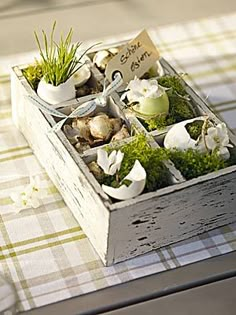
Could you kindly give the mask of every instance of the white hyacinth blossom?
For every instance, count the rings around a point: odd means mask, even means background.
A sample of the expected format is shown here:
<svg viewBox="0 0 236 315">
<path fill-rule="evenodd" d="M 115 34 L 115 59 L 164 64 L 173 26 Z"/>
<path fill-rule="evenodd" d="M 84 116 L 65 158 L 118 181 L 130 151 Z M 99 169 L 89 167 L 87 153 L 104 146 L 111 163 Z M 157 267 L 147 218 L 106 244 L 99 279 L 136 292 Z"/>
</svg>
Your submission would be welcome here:
<svg viewBox="0 0 236 315">
<path fill-rule="evenodd" d="M 128 85 L 126 89 L 127 90 L 129 90 L 123 94 L 120 100 L 124 100 L 127 96 L 128 101 L 131 102 L 141 102 L 143 99 L 148 98 L 158 98 L 163 93 L 159 88 L 157 80 L 147 80 L 145 79 L 141 80 L 136 77 L 135 76 L 134 80 L 131 80 Z"/>
<path fill-rule="evenodd" d="M 220 123 L 215 127 L 211 127 L 207 129 L 207 133 L 205 137 L 205 142 L 208 150 L 213 151 L 217 151 L 219 155 L 223 157 L 224 159 L 228 159 L 230 156 L 228 149 L 228 147 L 232 147 L 232 146 L 229 142 L 229 138 L 227 130 L 225 123 Z"/>
<path fill-rule="evenodd" d="M 47 194 L 46 189 L 42 187 L 39 176 L 34 176 L 36 177 L 30 177 L 30 183 L 26 186 L 22 192 L 15 192 L 10 195 L 11 198 L 14 202 L 16 208 L 18 212 L 24 209 L 33 208 L 37 208 L 42 205 L 42 198 L 46 196 Z"/>
</svg>

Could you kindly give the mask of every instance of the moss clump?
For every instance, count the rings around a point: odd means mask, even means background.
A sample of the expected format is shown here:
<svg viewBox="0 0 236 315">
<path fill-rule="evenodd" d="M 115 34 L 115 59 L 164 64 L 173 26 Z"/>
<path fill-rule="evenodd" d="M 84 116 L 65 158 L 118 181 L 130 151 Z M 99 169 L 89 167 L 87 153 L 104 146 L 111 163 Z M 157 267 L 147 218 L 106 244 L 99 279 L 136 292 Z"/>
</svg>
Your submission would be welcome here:
<svg viewBox="0 0 236 315">
<path fill-rule="evenodd" d="M 31 65 L 26 68 L 22 70 L 22 72 L 28 82 L 32 88 L 33 89 L 36 91 L 39 83 L 41 79 L 43 76 L 42 67 L 40 63 L 38 62 L 34 63 L 36 64 Z"/>
<path fill-rule="evenodd" d="M 180 78 L 176 75 L 166 75 L 159 78 L 158 79 L 158 84 L 166 88 L 171 88 L 172 90 L 172 92 L 174 92 L 182 96 L 184 96 L 187 94 Z"/>
<path fill-rule="evenodd" d="M 189 149 L 184 151 L 176 150 L 167 150 L 169 158 L 173 161 L 176 167 L 182 174 L 187 180 L 198 177 L 212 172 L 217 171 L 228 166 L 224 160 L 215 152 L 211 153 L 202 153 L 193 149 Z"/>
<path fill-rule="evenodd" d="M 165 115 L 160 115 L 156 117 L 151 119 L 145 120 L 141 120 L 142 123 L 148 131 L 150 131 L 158 129 L 160 130 L 165 128 L 166 126 L 174 123 L 174 121 L 172 121 L 170 117 L 168 117 Z"/>
<path fill-rule="evenodd" d="M 163 163 L 166 159 L 166 155 L 165 150 L 160 148 L 156 149 L 150 147 L 144 134 L 140 134 L 135 137 L 133 141 L 125 145 L 120 148 L 115 147 L 109 148 L 109 152 L 114 149 L 120 149 L 124 153 L 124 157 L 119 172 L 113 176 L 109 176 L 105 175 L 101 184 L 105 184 L 114 187 L 119 187 L 119 183 L 126 177 L 131 170 L 136 160 L 140 160 L 139 161 L 146 171 L 147 175 L 146 185 L 144 192 L 154 191 L 160 188 L 167 186 L 169 183 L 169 173 L 167 169 Z"/>
<path fill-rule="evenodd" d="M 188 101 L 177 95 L 173 94 L 168 96 L 169 98 L 169 112 L 167 116 L 160 115 L 154 118 L 142 121 L 143 125 L 150 131 L 157 129 L 163 129 L 167 126 L 176 123 L 180 122 L 184 120 L 190 119 L 195 117 L 195 114 Z"/>
<path fill-rule="evenodd" d="M 171 95 L 173 96 L 169 96 L 170 107 L 168 116 L 172 118 L 174 121 L 174 123 L 180 122 L 184 120 L 190 119 L 195 117 L 195 114 L 189 102 L 186 100 L 176 95 Z"/>
<path fill-rule="evenodd" d="M 114 146 L 107 149 L 110 152 L 115 149 L 120 149 L 124 154 L 124 158 L 121 165 L 121 168 L 118 173 L 113 176 L 106 175 L 100 176 L 101 170 L 97 177 L 96 174 L 98 172 L 93 172 L 100 184 L 104 184 L 115 188 L 119 187 L 121 182 L 124 178 L 129 173 L 133 166 L 136 159 L 140 162 L 146 171 L 147 175 L 146 185 L 144 192 L 151 192 L 169 185 L 169 172 L 163 163 L 165 160 L 172 160 L 175 166 L 182 174 L 186 180 L 189 180 L 224 168 L 236 163 L 236 153 L 232 154 L 230 160 L 225 161 L 215 152 L 210 153 L 208 152 L 203 153 L 190 148 L 190 149 L 182 151 L 175 149 L 151 148 L 147 141 L 146 136 L 142 134 L 136 136 L 133 141 L 120 148 Z M 126 185 L 130 185 L 130 181 L 124 181 Z"/>
<path fill-rule="evenodd" d="M 196 120 L 193 122 L 185 125 L 185 127 L 186 129 L 192 139 L 197 140 L 200 135 L 201 135 L 202 131 L 202 129 L 204 122 L 203 120 Z"/>
</svg>

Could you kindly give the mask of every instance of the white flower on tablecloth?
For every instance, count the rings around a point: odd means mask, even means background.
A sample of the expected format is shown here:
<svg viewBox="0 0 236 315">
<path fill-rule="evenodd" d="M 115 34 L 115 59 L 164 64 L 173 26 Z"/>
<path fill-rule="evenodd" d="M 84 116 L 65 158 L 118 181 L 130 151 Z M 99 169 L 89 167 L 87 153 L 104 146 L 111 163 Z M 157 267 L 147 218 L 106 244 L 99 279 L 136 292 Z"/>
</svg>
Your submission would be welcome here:
<svg viewBox="0 0 236 315">
<path fill-rule="evenodd" d="M 42 198 L 44 198 L 47 194 L 47 192 L 45 188 L 43 188 L 40 180 L 39 176 L 34 176 L 36 177 L 30 177 L 30 183 L 26 186 L 22 192 L 15 192 L 10 195 L 11 198 L 14 202 L 17 211 L 20 211 L 24 209 L 33 208 L 37 208 L 42 205 Z"/>
<path fill-rule="evenodd" d="M 215 127 L 211 127 L 207 129 L 207 133 L 205 137 L 205 141 L 207 148 L 208 149 L 212 151 L 217 151 L 219 155 L 223 157 L 224 159 L 228 159 L 230 156 L 228 149 L 228 147 L 232 147 L 232 146 L 229 142 L 229 138 L 227 130 L 225 123 L 220 123 Z"/>
<path fill-rule="evenodd" d="M 137 78 L 137 77 L 133 79 L 135 80 L 131 80 L 126 89 L 127 90 L 129 90 L 123 94 L 120 100 L 124 100 L 127 96 L 128 101 L 132 103 L 133 102 L 139 102 L 146 98 L 157 98 L 163 93 L 159 88 L 157 80 L 149 80 L 144 79 L 142 80 Z"/>
<path fill-rule="evenodd" d="M 97 152 L 97 163 L 103 170 L 105 174 L 110 175 L 114 175 L 120 168 L 124 155 L 119 149 L 118 151 L 114 150 L 112 151 L 108 157 L 108 153 L 105 150 L 101 149 L 100 148 Z"/>
</svg>

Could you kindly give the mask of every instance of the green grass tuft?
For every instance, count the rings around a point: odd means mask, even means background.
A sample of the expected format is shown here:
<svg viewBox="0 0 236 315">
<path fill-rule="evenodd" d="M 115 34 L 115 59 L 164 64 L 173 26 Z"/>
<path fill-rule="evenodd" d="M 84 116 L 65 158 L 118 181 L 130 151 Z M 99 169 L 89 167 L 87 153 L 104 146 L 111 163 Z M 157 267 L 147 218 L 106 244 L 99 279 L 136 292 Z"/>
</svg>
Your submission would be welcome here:
<svg viewBox="0 0 236 315">
<path fill-rule="evenodd" d="M 37 33 L 38 32 L 34 32 L 36 42 L 40 52 L 41 59 L 40 64 L 41 62 L 43 76 L 46 82 L 56 86 L 66 82 L 74 73 L 78 71 L 83 64 L 81 61 L 82 58 L 87 52 L 91 47 L 84 52 L 79 58 L 76 55 L 79 48 L 82 42 L 72 43 L 72 38 L 73 32 L 71 28 L 65 38 L 61 35 L 59 42 L 60 43 L 56 43 L 54 39 L 54 35 L 56 27 L 56 22 L 54 22 L 51 33 L 49 39 L 45 32 L 42 29 L 42 44 Z"/>
</svg>

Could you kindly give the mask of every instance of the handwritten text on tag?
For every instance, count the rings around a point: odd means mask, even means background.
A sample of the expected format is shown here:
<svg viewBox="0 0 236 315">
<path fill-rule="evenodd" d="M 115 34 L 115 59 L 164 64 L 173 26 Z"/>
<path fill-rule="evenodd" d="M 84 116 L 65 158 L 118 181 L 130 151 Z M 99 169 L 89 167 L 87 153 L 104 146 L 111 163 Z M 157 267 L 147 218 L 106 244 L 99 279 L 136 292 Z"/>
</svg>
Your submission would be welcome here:
<svg viewBox="0 0 236 315">
<path fill-rule="evenodd" d="M 129 43 L 125 45 L 122 49 L 108 64 L 105 72 L 106 76 L 110 82 L 112 81 L 115 73 L 120 72 L 123 78 L 124 82 L 128 82 L 134 78 L 135 76 L 140 77 L 147 71 L 152 67 L 159 58 L 159 53 L 157 49 L 146 31 L 144 30 L 134 39 Z"/>
</svg>

